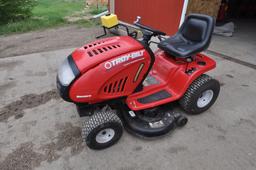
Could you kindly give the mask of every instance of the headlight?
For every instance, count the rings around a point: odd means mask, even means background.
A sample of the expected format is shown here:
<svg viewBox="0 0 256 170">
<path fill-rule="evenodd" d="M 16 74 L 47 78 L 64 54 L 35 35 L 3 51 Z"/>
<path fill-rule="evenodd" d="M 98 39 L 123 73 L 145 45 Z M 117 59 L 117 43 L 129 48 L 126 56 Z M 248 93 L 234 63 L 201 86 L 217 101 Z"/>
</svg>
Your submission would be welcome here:
<svg viewBox="0 0 256 170">
<path fill-rule="evenodd" d="M 75 68 L 72 68 L 70 64 L 70 60 L 72 60 L 72 58 L 70 55 L 68 58 L 64 60 L 64 61 L 58 70 L 58 78 L 61 84 L 65 86 L 69 86 L 71 82 L 75 79 L 76 76 L 73 70 Z M 74 64 L 75 63 L 71 64 L 74 65 Z M 77 69 L 76 67 L 75 69 Z"/>
</svg>

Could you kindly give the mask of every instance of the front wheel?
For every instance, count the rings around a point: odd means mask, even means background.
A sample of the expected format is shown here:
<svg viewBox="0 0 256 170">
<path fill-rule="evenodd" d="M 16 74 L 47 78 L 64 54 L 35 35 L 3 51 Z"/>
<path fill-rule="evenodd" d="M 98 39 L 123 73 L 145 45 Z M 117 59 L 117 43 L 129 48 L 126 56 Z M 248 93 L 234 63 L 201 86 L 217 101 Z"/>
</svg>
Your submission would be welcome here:
<svg viewBox="0 0 256 170">
<path fill-rule="evenodd" d="M 123 128 L 122 123 L 120 119 L 116 114 L 114 111 L 101 111 L 95 113 L 86 121 L 83 123 L 82 128 L 82 137 L 83 139 L 86 143 L 89 148 L 98 150 L 103 149 L 104 149 L 113 145 L 121 138 L 123 132 Z"/>
<path fill-rule="evenodd" d="M 194 81 L 187 90 L 183 97 L 181 98 L 179 102 L 181 106 L 187 113 L 192 114 L 199 114 L 205 111 L 211 107 L 213 105 L 217 98 L 219 94 L 220 89 L 220 85 L 218 81 L 214 79 L 207 75 L 202 75 Z"/>
</svg>

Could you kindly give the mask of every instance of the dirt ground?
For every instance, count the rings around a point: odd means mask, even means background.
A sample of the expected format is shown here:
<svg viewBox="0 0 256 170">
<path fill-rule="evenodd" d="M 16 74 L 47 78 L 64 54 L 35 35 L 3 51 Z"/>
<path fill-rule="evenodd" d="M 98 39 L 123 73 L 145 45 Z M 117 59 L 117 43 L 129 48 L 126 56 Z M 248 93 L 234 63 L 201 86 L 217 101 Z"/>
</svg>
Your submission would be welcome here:
<svg viewBox="0 0 256 170">
<path fill-rule="evenodd" d="M 31 32 L 23 34 L 17 34 L 9 36 L 4 37 L 0 37 L 0 58 L 12 57 L 13 56 L 28 54 L 39 52 L 49 51 L 54 50 L 67 48 L 74 47 L 78 47 L 82 45 L 86 42 L 95 38 L 96 35 L 102 34 L 102 30 L 98 27 L 84 28 L 80 26 L 68 26 L 64 27 L 56 28 L 44 30 Z"/>
<path fill-rule="evenodd" d="M 132 136 L 125 132 L 119 142 L 112 147 L 102 151 L 91 150 L 82 142 L 80 126 L 83 121 L 78 115 L 74 105 L 60 99 L 56 91 L 56 79 L 57 69 L 63 60 L 77 47 L 95 38 L 96 35 L 101 34 L 101 28 L 81 28 L 74 26 L 66 27 L 4 37 L 0 37 L 0 162 L 0 170 L 56 170 L 60 169 L 67 170 L 100 170 L 104 169 L 115 170 L 163 170 L 167 169 L 180 170 L 188 169 L 193 170 L 209 169 L 214 170 L 224 169 L 229 170 L 256 170 L 256 152 L 255 144 L 256 138 L 256 110 L 255 106 L 256 94 L 256 67 L 252 67 L 236 60 L 214 54 L 210 55 L 217 63 L 217 68 L 209 73 L 212 76 L 221 82 L 221 91 L 217 101 L 210 109 L 203 114 L 196 116 L 188 116 L 189 122 L 185 127 L 176 130 L 163 137 L 152 140 L 145 140 Z M 218 51 L 212 47 L 211 51 Z M 184 113 L 183 111 L 177 108 L 179 112 Z M 231 51 L 229 47 L 225 51 Z"/>
</svg>

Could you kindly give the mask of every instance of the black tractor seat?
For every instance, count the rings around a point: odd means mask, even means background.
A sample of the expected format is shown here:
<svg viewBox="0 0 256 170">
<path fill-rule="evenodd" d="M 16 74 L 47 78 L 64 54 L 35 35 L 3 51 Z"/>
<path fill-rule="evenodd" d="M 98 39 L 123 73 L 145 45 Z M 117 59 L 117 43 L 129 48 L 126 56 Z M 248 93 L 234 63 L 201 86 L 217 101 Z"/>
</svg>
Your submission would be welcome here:
<svg viewBox="0 0 256 170">
<path fill-rule="evenodd" d="M 186 58 L 195 55 L 195 54 L 204 50 L 207 49 L 210 44 L 212 34 L 214 26 L 214 19 L 211 17 L 206 15 L 196 14 L 190 14 L 186 19 L 176 34 L 163 41 L 162 40 L 158 46 L 158 47 L 163 50 L 170 55 L 176 57 L 182 58 Z"/>
</svg>

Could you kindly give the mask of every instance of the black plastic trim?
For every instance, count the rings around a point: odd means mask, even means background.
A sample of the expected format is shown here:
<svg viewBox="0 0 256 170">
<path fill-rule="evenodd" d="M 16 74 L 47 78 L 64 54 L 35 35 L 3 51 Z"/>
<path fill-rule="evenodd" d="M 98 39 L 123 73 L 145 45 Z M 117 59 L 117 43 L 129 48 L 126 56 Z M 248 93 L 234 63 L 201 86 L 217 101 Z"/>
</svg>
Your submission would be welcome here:
<svg viewBox="0 0 256 170">
<path fill-rule="evenodd" d="M 71 53 L 67 58 L 70 66 L 75 76 L 75 79 L 71 82 L 69 86 L 65 86 L 61 84 L 58 78 L 58 75 L 57 78 L 56 82 L 57 84 L 57 88 L 61 97 L 66 101 L 69 102 L 74 102 L 70 99 L 69 92 L 70 88 L 75 80 L 80 77 L 80 72 L 73 59 L 73 58 Z"/>
<path fill-rule="evenodd" d="M 62 85 L 59 80 L 57 75 L 56 81 L 57 87 L 59 94 L 61 97 L 63 99 L 68 102 L 72 102 L 69 96 L 69 87 L 67 86 Z"/>
<path fill-rule="evenodd" d="M 163 100 L 172 96 L 169 92 L 168 94 L 168 91 L 164 90 L 160 90 L 162 91 L 159 91 L 148 96 L 141 98 L 137 99 L 138 102 L 144 104 L 152 103 L 153 102 Z"/>
</svg>

